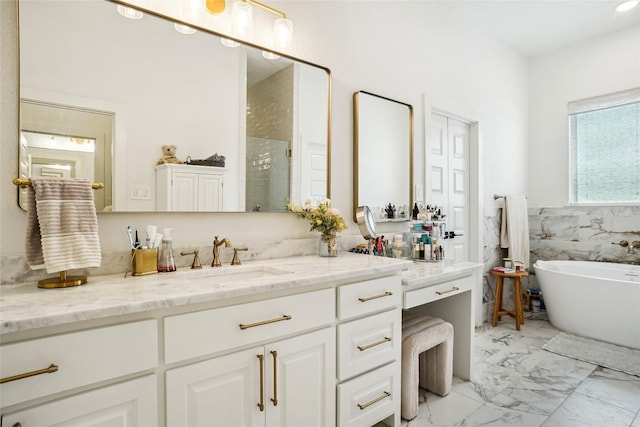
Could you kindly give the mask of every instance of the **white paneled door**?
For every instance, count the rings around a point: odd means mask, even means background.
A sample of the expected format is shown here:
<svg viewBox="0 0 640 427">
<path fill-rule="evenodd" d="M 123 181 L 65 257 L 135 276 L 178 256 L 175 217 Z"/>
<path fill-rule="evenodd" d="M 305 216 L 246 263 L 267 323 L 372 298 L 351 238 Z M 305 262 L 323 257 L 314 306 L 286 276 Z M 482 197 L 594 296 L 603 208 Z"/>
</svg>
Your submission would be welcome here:
<svg viewBox="0 0 640 427">
<path fill-rule="evenodd" d="M 431 113 L 431 125 L 427 133 L 426 166 L 427 191 L 426 203 L 440 207 L 446 215 L 445 219 L 447 227 L 447 231 L 456 233 L 453 239 L 441 239 L 447 260 L 469 261 L 470 257 L 469 245 L 467 241 L 470 220 L 469 213 L 469 153 L 470 127 L 468 123 L 437 113 Z"/>
</svg>

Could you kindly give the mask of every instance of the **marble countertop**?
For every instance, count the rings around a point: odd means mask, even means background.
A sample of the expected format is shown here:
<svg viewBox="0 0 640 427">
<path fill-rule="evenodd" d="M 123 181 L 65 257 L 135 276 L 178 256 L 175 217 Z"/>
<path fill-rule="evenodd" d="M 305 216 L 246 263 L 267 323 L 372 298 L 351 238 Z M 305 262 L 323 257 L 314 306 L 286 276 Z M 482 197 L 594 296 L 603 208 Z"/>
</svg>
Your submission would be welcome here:
<svg viewBox="0 0 640 427">
<path fill-rule="evenodd" d="M 418 287 L 423 287 L 432 285 L 467 275 L 472 274 L 483 267 L 483 263 L 446 261 L 440 262 L 417 262 L 411 267 L 402 273 L 402 283 L 408 289 L 412 289 Z"/>
<path fill-rule="evenodd" d="M 4 334 L 81 321 L 155 310 L 191 304 L 260 295 L 267 297 L 269 293 L 298 290 L 329 282 L 349 281 L 373 274 L 398 272 L 413 266 L 410 261 L 345 253 L 333 259 L 315 256 L 295 257 L 246 262 L 239 266 L 205 267 L 201 270 L 181 269 L 175 272 L 124 278 L 122 274 L 89 277 L 86 285 L 61 289 L 40 289 L 34 282 L 11 285 L 1 285 L 0 290 L 0 334 Z"/>
<path fill-rule="evenodd" d="M 213 301 L 217 302 L 245 297 L 266 298 L 271 293 L 301 290 L 330 282 L 336 283 L 354 280 L 373 274 L 392 273 L 402 271 L 402 283 L 406 288 L 423 287 L 471 273 L 483 265 L 476 263 L 439 262 L 435 263 L 414 263 L 410 261 L 345 253 L 335 258 L 326 258 L 315 256 L 295 257 L 246 262 L 239 266 L 205 267 L 200 270 L 181 269 L 176 272 L 124 278 L 122 274 L 89 277 L 88 283 L 81 286 L 59 289 L 41 289 L 33 282 L 0 286 L 0 334 L 5 334 L 50 326 L 63 325 L 79 321 L 97 319 Z"/>
</svg>

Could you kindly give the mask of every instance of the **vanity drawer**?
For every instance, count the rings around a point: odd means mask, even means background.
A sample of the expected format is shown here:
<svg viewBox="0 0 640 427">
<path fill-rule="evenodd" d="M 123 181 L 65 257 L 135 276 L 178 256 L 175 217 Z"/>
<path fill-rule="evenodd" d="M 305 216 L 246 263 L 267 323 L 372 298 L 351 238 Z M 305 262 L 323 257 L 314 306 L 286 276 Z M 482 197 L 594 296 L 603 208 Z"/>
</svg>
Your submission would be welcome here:
<svg viewBox="0 0 640 427">
<path fill-rule="evenodd" d="M 474 285 L 474 276 L 469 276 L 457 279 L 456 279 L 419 289 L 404 292 L 404 304 L 403 306 L 405 309 L 414 307 L 471 290 Z"/>
<path fill-rule="evenodd" d="M 333 289 L 323 290 L 226 307 L 167 317 L 164 321 L 165 331 L 165 362 L 171 363 L 249 344 L 268 340 L 285 335 L 331 323 L 335 317 L 335 293 Z"/>
<path fill-rule="evenodd" d="M 66 390 L 126 375 L 156 367 L 158 362 L 157 345 L 157 323 L 154 319 L 137 322 L 65 334 L 4 345 L 0 347 L 0 370 L 2 379 L 46 369 L 51 365 L 56 365 L 58 370 L 51 373 L 44 373 L 0 384 L 0 393 L 3 407 Z"/>
<path fill-rule="evenodd" d="M 339 318 L 343 320 L 385 309 L 400 305 L 402 301 L 401 277 L 396 275 L 342 286 L 338 287 L 339 309 Z"/>
<path fill-rule="evenodd" d="M 395 413 L 400 414 L 400 362 L 395 362 L 341 384 L 338 387 L 338 425 L 354 427 L 359 426 L 368 427 Z"/>
<path fill-rule="evenodd" d="M 396 309 L 343 324 L 339 325 L 338 330 L 339 358 L 338 373 L 340 381 L 395 360 L 400 360 L 402 340 L 401 330 L 402 318 L 401 309 Z"/>
</svg>

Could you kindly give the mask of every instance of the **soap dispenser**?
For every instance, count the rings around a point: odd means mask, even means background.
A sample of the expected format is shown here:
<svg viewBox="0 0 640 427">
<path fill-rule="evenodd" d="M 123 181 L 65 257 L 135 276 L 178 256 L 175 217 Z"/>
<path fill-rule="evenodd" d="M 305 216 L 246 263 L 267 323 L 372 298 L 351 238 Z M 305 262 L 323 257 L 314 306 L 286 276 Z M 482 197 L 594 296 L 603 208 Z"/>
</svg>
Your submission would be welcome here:
<svg viewBox="0 0 640 427">
<path fill-rule="evenodd" d="M 158 265 L 158 272 L 169 272 L 176 271 L 175 263 L 172 246 L 171 228 L 165 228 L 163 231 L 162 243 L 160 253 Z"/>
</svg>

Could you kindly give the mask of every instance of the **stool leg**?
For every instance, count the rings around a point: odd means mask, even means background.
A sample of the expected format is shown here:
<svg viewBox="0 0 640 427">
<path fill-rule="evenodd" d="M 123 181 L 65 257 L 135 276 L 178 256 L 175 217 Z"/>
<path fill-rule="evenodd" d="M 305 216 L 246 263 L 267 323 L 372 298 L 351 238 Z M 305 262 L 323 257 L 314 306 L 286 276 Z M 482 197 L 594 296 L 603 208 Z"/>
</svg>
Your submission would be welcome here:
<svg viewBox="0 0 640 427">
<path fill-rule="evenodd" d="M 503 284 L 503 276 L 496 276 L 496 290 L 495 295 L 494 310 L 492 324 L 493 326 L 497 326 L 498 316 L 499 318 L 499 312 L 501 309 L 502 292 Z"/>
<path fill-rule="evenodd" d="M 519 332 L 520 329 L 520 325 L 524 323 L 524 319 L 522 303 L 521 290 L 521 281 L 520 277 L 514 277 L 514 296 L 515 310 L 516 328 Z"/>
<path fill-rule="evenodd" d="M 401 369 L 401 417 L 407 420 L 415 418 L 418 414 L 419 398 L 418 394 L 419 380 L 419 355 L 414 349 L 403 347 Z"/>
<path fill-rule="evenodd" d="M 443 342 L 421 354 L 420 362 L 420 372 L 421 376 L 420 381 L 420 385 L 424 388 L 432 392 L 441 396 L 445 396 L 449 394 L 452 385 L 453 369 L 452 361 L 453 359 L 453 330 L 451 327 L 451 334 Z"/>
</svg>

